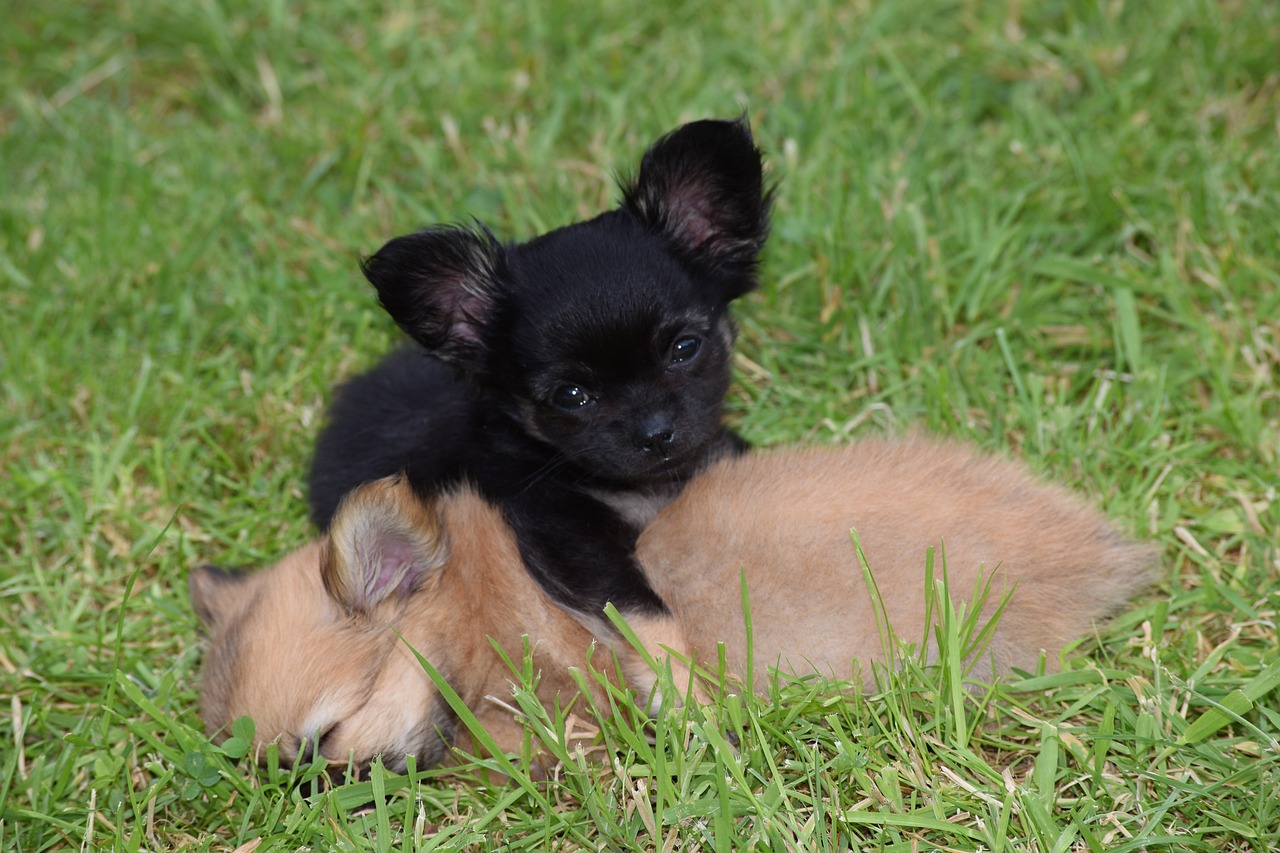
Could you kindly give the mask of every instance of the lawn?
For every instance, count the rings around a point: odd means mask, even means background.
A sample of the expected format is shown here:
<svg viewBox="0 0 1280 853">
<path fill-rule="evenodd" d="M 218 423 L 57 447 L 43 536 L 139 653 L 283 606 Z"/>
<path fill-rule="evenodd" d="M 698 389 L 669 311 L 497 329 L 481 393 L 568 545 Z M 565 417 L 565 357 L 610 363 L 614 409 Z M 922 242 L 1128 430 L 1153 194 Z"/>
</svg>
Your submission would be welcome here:
<svg viewBox="0 0 1280 853">
<path fill-rule="evenodd" d="M 1280 224 L 1280 7 L 1268 0 L 1136 2 L 827 2 L 589 4 L 280 2 L 145 0 L 67 4 L 10 0 L 0 32 L 0 850 L 511 850 L 1273 850 L 1280 846 Z M 612 206 L 615 174 L 633 171 L 646 144 L 683 121 L 747 113 L 778 189 L 761 290 L 738 303 L 740 335 L 729 418 L 758 445 L 841 442 L 922 429 L 1021 457 L 1039 473 L 1084 493 L 1124 527 L 1161 546 L 1160 582 L 1075 650 L 1062 674 L 1014 679 L 989 692 L 955 692 L 955 672 L 906 669 L 867 698 L 811 683 L 781 687 L 766 701 L 731 696 L 651 721 L 578 709 L 573 726 L 603 726 L 605 762 L 571 754 L 551 781 L 477 779 L 478 770 L 375 772 L 367 782 L 331 786 L 314 771 L 256 770 L 203 737 L 196 710 L 201 644 L 185 581 L 194 564 L 265 565 L 309 538 L 303 475 L 333 382 L 373 363 L 397 337 L 356 266 L 387 239 L 429 223 L 479 219 L 504 238 L 526 237 Z"/>
</svg>

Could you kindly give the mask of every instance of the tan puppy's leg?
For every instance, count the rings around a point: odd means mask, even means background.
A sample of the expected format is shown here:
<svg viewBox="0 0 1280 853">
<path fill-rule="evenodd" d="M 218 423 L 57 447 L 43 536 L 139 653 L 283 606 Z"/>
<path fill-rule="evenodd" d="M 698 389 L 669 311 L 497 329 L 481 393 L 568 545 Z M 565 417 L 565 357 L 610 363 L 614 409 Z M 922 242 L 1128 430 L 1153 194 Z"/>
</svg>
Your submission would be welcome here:
<svg viewBox="0 0 1280 853">
<path fill-rule="evenodd" d="M 654 616 L 635 615 L 626 620 L 640 642 L 645 653 L 659 664 L 665 662 L 670 666 L 674 685 L 678 688 L 689 687 L 691 699 L 700 703 L 708 701 L 709 697 L 689 664 L 692 660 L 692 650 L 679 623 L 672 616 Z M 621 658 L 623 671 L 627 684 L 639 696 L 647 698 L 649 712 L 656 712 L 669 702 L 679 704 L 684 697 L 680 695 L 669 697 L 663 696 L 658 686 L 656 674 L 645 660 L 637 655 L 631 659 Z"/>
</svg>

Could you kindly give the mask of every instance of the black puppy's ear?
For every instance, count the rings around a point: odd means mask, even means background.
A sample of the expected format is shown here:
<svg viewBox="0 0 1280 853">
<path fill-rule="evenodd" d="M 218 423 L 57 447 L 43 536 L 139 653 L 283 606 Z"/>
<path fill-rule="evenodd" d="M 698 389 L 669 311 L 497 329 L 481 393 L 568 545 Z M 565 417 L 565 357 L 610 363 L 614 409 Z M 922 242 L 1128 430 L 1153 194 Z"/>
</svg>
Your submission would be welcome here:
<svg viewBox="0 0 1280 853">
<path fill-rule="evenodd" d="M 206 629 L 214 629 L 236 610 L 252 595 L 251 585 L 247 581 L 251 575 L 241 570 L 227 569 L 212 565 L 202 565 L 192 570 L 188 579 L 189 592 L 194 610 Z"/>
<path fill-rule="evenodd" d="M 436 507 L 420 500 L 403 477 L 389 477 L 361 486 L 346 497 L 335 515 L 322 561 L 322 580 L 329 595 L 351 613 L 368 613 L 384 601 L 401 598 L 417 590 L 428 576 L 447 562 L 449 552 L 440 515 Z"/>
<path fill-rule="evenodd" d="M 364 274 L 377 290 L 380 302 L 397 324 L 409 335 L 438 357 L 465 366 L 478 366 L 486 349 L 486 333 L 496 313 L 505 251 L 487 230 L 448 227 L 425 230 L 393 239 L 361 264 Z"/>
<path fill-rule="evenodd" d="M 742 118 L 734 121 L 704 120 L 686 124 L 657 141 L 643 156 L 638 177 L 623 185 L 623 207 L 665 236 L 674 249 L 703 271 L 743 280 L 731 299 L 754 286 L 754 272 L 758 254 L 768 235 L 771 194 L 764 188 L 760 150 L 756 149 L 748 123 Z"/>
</svg>

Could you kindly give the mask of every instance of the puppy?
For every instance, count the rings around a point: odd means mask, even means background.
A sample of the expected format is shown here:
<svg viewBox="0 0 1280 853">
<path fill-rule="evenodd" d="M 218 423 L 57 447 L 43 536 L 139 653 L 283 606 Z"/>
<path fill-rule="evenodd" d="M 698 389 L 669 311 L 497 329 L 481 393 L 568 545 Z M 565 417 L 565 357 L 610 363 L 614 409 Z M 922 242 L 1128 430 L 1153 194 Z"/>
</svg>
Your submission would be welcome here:
<svg viewBox="0 0 1280 853">
<path fill-rule="evenodd" d="M 871 662 L 894 659 L 878 626 L 877 605 L 900 639 L 926 642 L 925 550 L 937 547 L 938 578 L 944 561 L 952 598 L 989 615 L 1007 598 L 986 647 L 971 652 L 969 663 L 982 678 L 1017 668 L 1034 669 L 1042 653 L 1051 669 L 1061 647 L 1119 606 L 1151 579 L 1154 551 L 1119 534 L 1104 518 L 1061 489 L 1036 482 L 1021 465 L 980 455 L 964 446 L 912 439 L 868 442 L 840 449 L 766 452 L 723 460 L 701 475 L 645 529 L 636 550 L 653 589 L 671 606 L 666 613 L 623 612 L 648 652 L 714 662 L 721 642 L 729 668 L 745 677 L 749 659 L 739 573 L 745 574 L 752 614 L 755 686 L 764 687 L 767 666 L 797 676 L 815 672 L 872 685 Z M 359 488 L 341 505 L 328 536 L 262 573 L 236 575 L 201 567 L 189 578 L 193 602 L 211 637 L 203 673 L 202 714 L 210 733 L 218 737 L 241 714 L 255 718 L 258 748 L 278 738 L 284 759 L 314 750 L 329 760 L 365 766 L 376 754 L 397 769 L 411 753 L 422 766 L 440 760 L 449 744 L 473 747 L 409 649 L 411 645 L 440 671 L 503 749 L 518 750 L 523 732 L 508 710 L 485 697 L 505 695 L 511 674 L 493 644 L 518 660 L 529 642 L 541 701 L 563 707 L 579 689 L 569 673 L 591 664 L 646 697 L 656 681 L 638 651 L 620 640 L 600 648 L 592 620 L 556 600 L 522 568 L 517 538 L 499 511 L 465 486 L 422 502 L 402 480 L 389 479 Z M 875 605 L 849 534 L 856 530 L 882 603 Z M 991 589 L 982 604 L 965 599 L 985 579 Z"/>
<path fill-rule="evenodd" d="M 662 613 L 663 606 L 633 560 L 638 531 L 705 463 L 746 448 L 721 422 L 734 336 L 727 305 L 757 285 L 757 259 L 769 229 L 769 194 L 763 185 L 761 159 L 745 121 L 705 121 L 684 125 L 648 148 L 635 179 L 623 182 L 620 207 L 520 244 L 501 244 L 482 227 L 437 227 L 393 239 L 362 265 L 387 312 L 414 342 L 341 388 L 318 442 L 309 478 L 312 518 L 321 529 L 328 527 L 341 497 L 360 484 L 402 471 L 422 496 L 434 495 L 465 478 L 502 511 L 529 571 L 556 601 L 584 613 L 598 613 L 607 600 L 627 609 Z"/>
</svg>

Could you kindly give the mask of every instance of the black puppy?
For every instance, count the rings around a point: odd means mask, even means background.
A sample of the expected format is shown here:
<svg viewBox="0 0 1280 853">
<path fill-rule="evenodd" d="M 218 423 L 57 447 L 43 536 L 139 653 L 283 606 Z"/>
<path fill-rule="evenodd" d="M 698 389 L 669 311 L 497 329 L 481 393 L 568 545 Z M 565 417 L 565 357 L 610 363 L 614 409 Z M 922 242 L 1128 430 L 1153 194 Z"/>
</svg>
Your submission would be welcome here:
<svg viewBox="0 0 1280 853">
<path fill-rule="evenodd" d="M 770 195 L 762 181 L 761 159 L 745 120 L 688 123 L 656 142 L 644 155 L 637 178 L 622 185 L 623 201 L 617 209 L 518 244 L 500 244 L 483 226 L 433 228 L 393 239 L 362 265 L 388 313 L 418 345 L 396 349 L 373 370 L 342 385 L 319 440 L 310 476 L 311 517 L 326 529 L 343 494 L 362 483 L 403 470 L 417 491 L 428 495 L 466 478 L 500 508 L 515 531 L 527 569 L 559 603 L 593 615 L 609 600 L 625 612 L 661 612 L 664 608 L 633 560 L 638 531 L 706 463 L 747 446 L 720 423 L 734 336 L 727 303 L 756 286 L 757 256 L 768 234 Z"/>
</svg>

